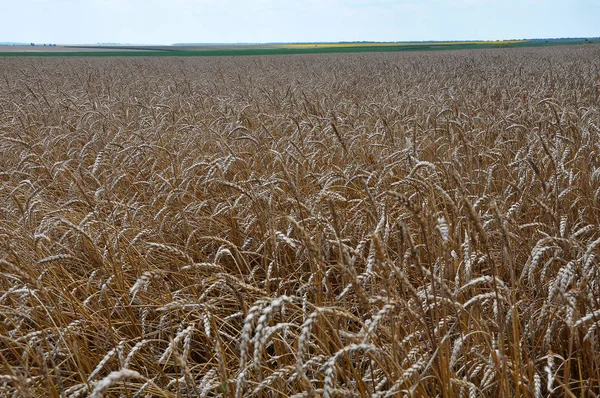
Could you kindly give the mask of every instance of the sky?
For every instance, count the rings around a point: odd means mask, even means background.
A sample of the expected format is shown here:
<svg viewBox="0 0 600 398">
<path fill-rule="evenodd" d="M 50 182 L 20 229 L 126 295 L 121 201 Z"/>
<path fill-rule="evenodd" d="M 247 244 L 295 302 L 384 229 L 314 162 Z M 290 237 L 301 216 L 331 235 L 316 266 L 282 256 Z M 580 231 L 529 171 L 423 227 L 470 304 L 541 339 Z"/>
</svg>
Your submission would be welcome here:
<svg viewBox="0 0 600 398">
<path fill-rule="evenodd" d="M 17 0 L 0 0 L 0 42 L 24 42 L 68 44 L 121 43 L 142 44 L 206 43 L 332 42 L 343 41 L 416 41 L 439 40 L 493 40 L 535 38 L 580 37 L 600 37 L 600 0 L 336 0 Z"/>
</svg>

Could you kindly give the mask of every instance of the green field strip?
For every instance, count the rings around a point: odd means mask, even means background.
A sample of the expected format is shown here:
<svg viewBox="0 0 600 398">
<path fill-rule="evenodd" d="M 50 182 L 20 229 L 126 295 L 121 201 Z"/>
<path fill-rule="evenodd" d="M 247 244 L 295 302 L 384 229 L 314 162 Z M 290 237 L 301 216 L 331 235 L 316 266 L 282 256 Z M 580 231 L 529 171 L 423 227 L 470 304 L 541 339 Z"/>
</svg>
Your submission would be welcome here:
<svg viewBox="0 0 600 398">
<path fill-rule="evenodd" d="M 77 51 L 55 52 L 50 51 L 30 52 L 0 52 L 0 56 L 25 57 L 140 57 L 169 56 L 186 57 L 209 56 L 246 56 L 269 55 L 317 54 L 332 53 L 356 53 L 428 51 L 503 48 L 535 47 L 600 43 L 600 39 L 580 40 L 529 40 L 507 43 L 497 43 L 493 42 L 485 43 L 441 43 L 406 44 L 379 46 L 366 45 L 331 47 L 308 47 L 304 48 L 274 47 L 255 47 L 215 48 L 186 50 L 181 47 L 168 48 L 116 47 L 120 50 L 132 50 L 126 51 L 103 50 L 93 51 Z M 87 46 L 71 46 L 67 48 L 95 49 L 99 47 Z"/>
</svg>

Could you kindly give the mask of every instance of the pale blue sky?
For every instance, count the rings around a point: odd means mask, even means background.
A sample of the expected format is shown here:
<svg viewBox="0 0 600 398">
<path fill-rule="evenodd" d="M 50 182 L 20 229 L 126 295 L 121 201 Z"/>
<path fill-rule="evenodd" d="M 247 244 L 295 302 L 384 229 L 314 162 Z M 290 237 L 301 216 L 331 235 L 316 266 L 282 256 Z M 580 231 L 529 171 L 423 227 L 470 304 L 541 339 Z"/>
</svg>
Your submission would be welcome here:
<svg viewBox="0 0 600 398">
<path fill-rule="evenodd" d="M 146 44 L 169 44 L 179 42 L 234 43 L 241 42 L 391 41 L 434 40 L 485 40 L 558 37 L 600 37 L 600 0 L 322 0 L 51 0 L 0 0 L 0 42 L 9 41 L 47 43 L 87 43 L 112 42 Z"/>
</svg>

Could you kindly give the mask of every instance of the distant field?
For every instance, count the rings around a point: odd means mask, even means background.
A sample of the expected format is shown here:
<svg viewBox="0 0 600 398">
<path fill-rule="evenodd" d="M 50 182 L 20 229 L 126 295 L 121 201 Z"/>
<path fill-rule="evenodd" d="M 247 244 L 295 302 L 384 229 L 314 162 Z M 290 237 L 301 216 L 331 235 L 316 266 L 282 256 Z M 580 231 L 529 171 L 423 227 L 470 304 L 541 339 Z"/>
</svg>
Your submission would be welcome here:
<svg viewBox="0 0 600 398">
<path fill-rule="evenodd" d="M 84 52 L 89 53 L 94 52 L 105 51 L 109 48 L 111 52 L 133 52 L 131 51 L 143 52 L 149 50 L 143 47 L 137 48 L 121 48 L 95 47 L 52 46 L 12 46 L 7 45 L 3 46 L 0 46 L 0 55 L 14 55 L 19 54 L 29 55 L 27 54 L 36 55 L 76 53 Z"/>
<path fill-rule="evenodd" d="M 253 55 L 301 54 L 316 53 L 376 52 L 426 51 L 493 48 L 530 47 L 581 44 L 600 43 L 600 39 L 562 39 L 538 40 L 474 41 L 424 42 L 373 42 L 331 43 L 297 43 L 275 44 L 189 45 L 165 46 L 57 46 L 53 47 L 43 46 L 0 46 L 0 56 L 124 56 L 220 56 Z"/>
<path fill-rule="evenodd" d="M 529 40 L 505 40 L 503 41 L 463 41 L 441 42 L 413 42 L 395 43 L 385 42 L 377 43 L 379 42 L 371 43 L 302 43 L 284 44 L 280 47 L 287 48 L 345 48 L 368 47 L 396 47 L 400 46 L 404 47 L 421 46 L 438 46 L 475 45 L 495 45 L 522 44 L 530 42 Z"/>
</svg>

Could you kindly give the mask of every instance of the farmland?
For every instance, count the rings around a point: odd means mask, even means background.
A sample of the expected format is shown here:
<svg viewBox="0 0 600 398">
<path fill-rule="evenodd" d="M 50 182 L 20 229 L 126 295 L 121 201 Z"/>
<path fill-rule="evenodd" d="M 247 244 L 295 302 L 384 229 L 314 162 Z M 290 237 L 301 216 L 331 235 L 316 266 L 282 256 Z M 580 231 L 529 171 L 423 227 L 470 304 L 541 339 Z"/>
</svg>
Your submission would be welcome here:
<svg viewBox="0 0 600 398">
<path fill-rule="evenodd" d="M 486 41 L 444 41 L 406 42 L 344 42 L 245 44 L 176 44 L 168 46 L 134 45 L 73 45 L 45 46 L 41 45 L 29 46 L 0 46 L 0 57 L 13 56 L 89 57 L 120 56 L 136 57 L 143 56 L 177 57 L 220 56 L 243 56 L 309 54 L 380 52 L 402 52 L 452 50 L 467 50 L 491 48 L 510 48 L 591 44 L 600 43 L 600 38 L 574 38 L 570 39 L 549 39 Z"/>
<path fill-rule="evenodd" d="M 396 52 L 228 57 L 0 57 L 0 395 L 10 397 L 195 397 L 199 396 L 396 397 L 497 397 L 594 396 L 600 392 L 600 45 L 582 45 L 423 52 Z"/>
</svg>

